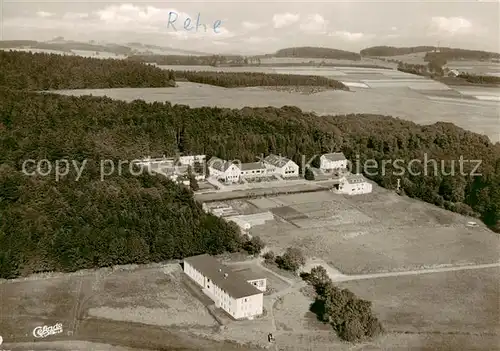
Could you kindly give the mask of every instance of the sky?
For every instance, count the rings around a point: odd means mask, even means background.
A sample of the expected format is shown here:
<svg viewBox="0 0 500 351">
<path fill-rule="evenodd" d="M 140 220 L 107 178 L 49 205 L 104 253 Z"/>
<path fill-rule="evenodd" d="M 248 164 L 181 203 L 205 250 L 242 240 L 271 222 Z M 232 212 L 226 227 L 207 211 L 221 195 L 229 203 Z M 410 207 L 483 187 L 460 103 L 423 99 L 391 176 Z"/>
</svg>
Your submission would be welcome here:
<svg viewBox="0 0 500 351">
<path fill-rule="evenodd" d="M 162 2 L 146 1 L 93 1 L 58 0 L 46 1 L 0 0 L 0 40 L 23 39 L 45 41 L 61 35 L 67 40 L 125 43 L 134 41 L 168 47 L 214 53 L 229 53 L 252 54 L 271 53 L 281 48 L 296 46 L 319 46 L 359 52 L 363 48 L 376 45 L 405 46 L 425 45 L 455 47 L 500 52 L 500 0 L 438 1 L 425 0 L 373 1 L 368 0 L 360 1 L 247 1 L 243 0 Z M 196 29 L 198 14 L 200 26 Z"/>
</svg>

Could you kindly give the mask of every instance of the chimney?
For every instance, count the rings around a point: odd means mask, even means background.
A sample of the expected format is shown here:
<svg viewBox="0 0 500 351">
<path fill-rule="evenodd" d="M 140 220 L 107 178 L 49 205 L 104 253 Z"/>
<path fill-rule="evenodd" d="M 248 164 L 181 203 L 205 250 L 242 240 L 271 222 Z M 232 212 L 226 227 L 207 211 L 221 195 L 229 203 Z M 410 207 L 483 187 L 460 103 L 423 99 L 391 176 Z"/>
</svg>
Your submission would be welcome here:
<svg viewBox="0 0 500 351">
<path fill-rule="evenodd" d="M 229 276 L 228 275 L 227 273 L 224 273 L 224 277 L 225 279 Z"/>
<path fill-rule="evenodd" d="M 219 272 L 222 272 L 222 270 L 223 269 L 219 268 Z"/>
</svg>

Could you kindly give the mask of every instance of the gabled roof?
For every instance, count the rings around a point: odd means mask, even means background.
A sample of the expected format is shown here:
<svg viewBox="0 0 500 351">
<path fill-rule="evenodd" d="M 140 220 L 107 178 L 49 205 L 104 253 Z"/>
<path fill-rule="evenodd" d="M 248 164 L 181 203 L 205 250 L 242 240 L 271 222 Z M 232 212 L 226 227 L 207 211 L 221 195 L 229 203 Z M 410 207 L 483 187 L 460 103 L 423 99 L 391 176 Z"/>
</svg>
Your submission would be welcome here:
<svg viewBox="0 0 500 351">
<path fill-rule="evenodd" d="M 366 182 L 365 178 L 360 174 L 354 174 L 346 177 L 346 181 L 351 184 L 358 183 Z"/>
<path fill-rule="evenodd" d="M 219 171 L 224 172 L 230 167 L 233 163 L 221 159 L 216 157 L 212 157 L 209 161 L 208 163 L 209 167 L 213 168 Z"/>
<path fill-rule="evenodd" d="M 243 171 L 254 170 L 265 169 L 265 167 L 263 163 L 261 162 L 254 162 L 250 163 L 241 163 L 239 166 L 240 170 Z"/>
<path fill-rule="evenodd" d="M 278 168 L 282 168 L 283 167 L 291 160 L 285 157 L 272 154 L 270 154 L 270 155 L 264 158 L 264 162 L 268 163 L 269 164 Z"/>
<path fill-rule="evenodd" d="M 341 152 L 337 152 L 339 153 L 328 153 L 321 156 L 331 161 L 337 161 L 346 160 L 346 159 L 345 155 Z"/>
<path fill-rule="evenodd" d="M 212 281 L 216 285 L 223 290 L 230 296 L 236 299 L 263 293 L 261 291 L 251 284 L 247 282 L 247 278 L 232 269 L 222 264 L 215 258 L 207 254 L 200 255 L 186 258 L 183 260 L 188 263 L 197 270 Z"/>
</svg>

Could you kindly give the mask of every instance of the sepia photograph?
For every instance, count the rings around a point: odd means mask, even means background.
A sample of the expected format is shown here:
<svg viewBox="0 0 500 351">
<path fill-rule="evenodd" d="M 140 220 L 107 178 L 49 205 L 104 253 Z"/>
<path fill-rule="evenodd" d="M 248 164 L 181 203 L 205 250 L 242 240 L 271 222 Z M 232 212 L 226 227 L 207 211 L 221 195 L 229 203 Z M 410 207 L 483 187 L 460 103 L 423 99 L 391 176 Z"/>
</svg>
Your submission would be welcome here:
<svg viewBox="0 0 500 351">
<path fill-rule="evenodd" d="M 0 351 L 500 351 L 500 0 L 338 0 L 308 1 L 218 0 L 194 1 L 0 0 Z"/>
</svg>

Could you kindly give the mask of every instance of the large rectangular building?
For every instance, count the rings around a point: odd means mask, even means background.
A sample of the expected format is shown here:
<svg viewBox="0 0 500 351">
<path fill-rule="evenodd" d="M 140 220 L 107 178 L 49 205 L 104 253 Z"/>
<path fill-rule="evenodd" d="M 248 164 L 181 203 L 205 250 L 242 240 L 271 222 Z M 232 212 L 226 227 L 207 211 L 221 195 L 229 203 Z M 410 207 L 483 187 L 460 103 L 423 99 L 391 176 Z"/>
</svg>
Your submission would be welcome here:
<svg viewBox="0 0 500 351">
<path fill-rule="evenodd" d="M 199 285 L 202 287 L 202 291 L 214 301 L 216 306 L 224 310 L 235 319 L 251 318 L 263 314 L 263 293 L 266 289 L 266 278 L 251 277 L 230 268 L 222 264 L 213 257 L 206 254 L 184 258 L 184 272 Z"/>
</svg>

